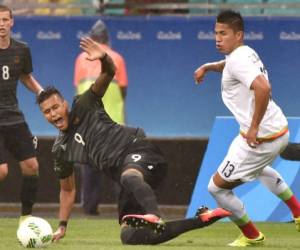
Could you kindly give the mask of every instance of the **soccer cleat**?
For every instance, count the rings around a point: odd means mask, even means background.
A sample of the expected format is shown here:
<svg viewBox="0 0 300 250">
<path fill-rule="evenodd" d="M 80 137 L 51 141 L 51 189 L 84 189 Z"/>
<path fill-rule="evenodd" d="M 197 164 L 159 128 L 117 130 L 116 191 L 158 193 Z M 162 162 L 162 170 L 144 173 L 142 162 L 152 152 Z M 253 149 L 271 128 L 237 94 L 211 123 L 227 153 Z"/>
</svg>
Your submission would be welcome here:
<svg viewBox="0 0 300 250">
<path fill-rule="evenodd" d="M 155 232 L 153 233 L 160 234 L 165 230 L 165 224 L 163 220 L 157 216 L 152 214 L 138 215 L 140 214 L 128 214 L 130 215 L 125 215 L 122 219 L 122 223 L 125 223 L 130 226 L 136 228 L 149 228 Z"/>
<path fill-rule="evenodd" d="M 229 211 L 222 208 L 218 208 L 211 210 L 204 206 L 203 206 L 199 208 L 198 209 L 196 213 L 195 217 L 199 218 L 200 220 L 204 222 L 208 222 L 212 220 L 216 220 L 224 218 L 232 215 L 233 214 Z"/>
<path fill-rule="evenodd" d="M 294 220 L 296 227 L 297 231 L 300 232 L 300 217 L 296 217 L 298 218 L 294 218 Z"/>
<path fill-rule="evenodd" d="M 265 236 L 260 232 L 258 237 L 254 239 L 250 239 L 245 236 L 242 234 L 234 241 L 228 244 L 228 246 L 235 247 L 240 247 L 255 246 L 259 246 L 263 245 L 265 240 Z"/>
</svg>

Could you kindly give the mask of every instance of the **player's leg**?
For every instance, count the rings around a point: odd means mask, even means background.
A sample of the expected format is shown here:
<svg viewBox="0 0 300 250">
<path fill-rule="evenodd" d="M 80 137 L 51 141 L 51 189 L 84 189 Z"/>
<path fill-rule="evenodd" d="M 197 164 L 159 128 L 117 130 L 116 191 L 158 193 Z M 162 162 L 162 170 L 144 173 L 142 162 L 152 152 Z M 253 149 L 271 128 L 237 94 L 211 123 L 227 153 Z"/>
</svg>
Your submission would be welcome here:
<svg viewBox="0 0 300 250">
<path fill-rule="evenodd" d="M 121 232 L 120 237 L 123 244 L 142 244 L 147 241 L 147 239 L 153 230 L 149 229 L 151 228 L 146 228 L 139 231 L 133 227 L 128 226 L 125 222 L 121 221 L 123 217 L 129 214 L 145 214 L 145 210 L 143 208 L 137 201 L 134 195 L 128 190 L 122 186 L 121 185 L 121 189 L 119 193 L 118 205 L 119 219 L 119 223 L 121 227 Z"/>
<path fill-rule="evenodd" d="M 38 186 L 38 162 L 36 157 L 36 153 L 37 139 L 33 138 L 26 123 L 22 123 L 10 127 L 10 138 L 8 146 L 10 151 L 19 162 L 22 174 L 22 180 L 20 197 L 21 199 L 22 207 L 21 216 L 31 215 L 33 204 L 35 203 L 37 190 Z"/>
<path fill-rule="evenodd" d="M 32 208 L 36 200 L 36 196 L 38 187 L 38 164 L 37 159 L 35 157 L 20 161 L 20 165 L 22 173 L 22 181 L 20 197 L 21 198 L 22 208 L 21 215 L 23 216 L 30 215 L 32 212 Z"/>
<path fill-rule="evenodd" d="M 0 131 L 0 181 L 4 180 L 8 174 L 8 166 L 6 156 L 5 138 L 5 132 L 3 128 L 1 128 Z"/>
<path fill-rule="evenodd" d="M 248 146 L 245 140 L 239 135 L 233 141 L 224 160 L 220 165 L 217 171 L 211 179 L 208 186 L 208 190 L 214 197 L 218 203 L 219 206 L 229 210 L 233 213 L 231 220 L 239 227 L 244 237 L 238 241 L 242 244 L 247 245 L 261 244 L 264 240 L 263 236 L 250 219 L 246 212 L 245 206 L 240 199 L 236 196 L 232 190 L 237 186 L 244 183 L 255 179 L 258 173 L 260 173 L 265 166 L 266 163 L 271 163 L 276 155 L 274 153 L 274 149 L 264 152 L 266 146 L 259 145 L 254 149 Z M 276 152 L 280 150 L 275 147 Z"/>
<path fill-rule="evenodd" d="M 262 234 L 258 231 L 247 215 L 243 205 L 240 200 L 236 197 L 230 189 L 234 188 L 234 182 L 239 181 L 245 182 L 253 180 L 257 178 L 264 168 L 271 164 L 275 158 L 285 147 L 288 141 L 288 133 L 271 142 L 263 143 L 259 144 L 256 148 L 249 147 L 245 140 L 240 135 L 235 139 L 232 144 L 225 159 L 218 169 L 218 171 L 209 183 L 209 189 L 220 205 L 230 210 L 233 214 L 232 219 L 241 230 L 243 234 L 243 237 L 238 239 L 231 244 L 231 246 L 240 246 L 243 244 L 248 245 L 259 244 L 263 242 L 264 238 Z M 233 185 L 231 188 L 229 184 Z"/>
<path fill-rule="evenodd" d="M 165 160 L 160 151 L 155 146 L 144 141 L 140 141 L 134 145 L 124 159 L 123 164 L 123 168 L 121 171 L 120 177 L 121 191 L 119 195 L 119 222 L 124 225 L 123 217 L 127 215 L 143 216 L 146 215 L 151 217 L 153 223 L 147 225 L 151 227 L 151 231 L 164 229 L 164 222 L 161 220 L 156 197 L 153 189 L 158 185 L 165 176 L 167 167 Z M 138 220 L 138 226 L 145 226 L 144 219 Z M 130 217 L 127 223 L 133 226 L 132 221 L 136 227 L 136 221 L 130 220 Z M 124 236 L 121 235 L 123 241 Z M 132 232 L 131 230 L 126 232 Z"/>
<path fill-rule="evenodd" d="M 156 244 L 167 241 L 183 233 L 193 229 L 204 227 L 225 216 L 229 215 L 228 211 L 221 209 L 216 210 L 212 212 L 204 214 L 206 217 L 200 220 L 200 213 L 194 218 L 174 221 L 165 223 L 160 217 L 156 198 L 153 189 L 161 182 L 165 175 L 167 166 L 163 157 L 157 148 L 150 145 L 146 149 L 144 144 L 141 152 L 138 147 L 134 153 L 128 154 L 124 161 L 126 165 L 121 175 L 121 181 L 122 186 L 121 195 L 123 198 L 119 199 L 119 209 L 121 228 L 121 239 L 124 244 Z"/>
<path fill-rule="evenodd" d="M 265 239 L 263 235 L 257 228 L 254 224 L 249 217 L 247 213 L 244 205 L 242 201 L 236 196 L 232 190 L 238 183 L 230 183 L 223 181 L 217 172 L 211 179 L 208 186 L 208 190 L 213 196 L 217 202 L 219 206 L 223 207 L 231 211 L 233 215 L 230 218 L 236 225 L 241 231 L 244 237 L 240 237 L 235 241 L 229 244 L 232 246 L 238 246 L 257 245 L 262 243 Z"/>
<path fill-rule="evenodd" d="M 231 215 L 231 213 L 221 208 L 218 208 L 214 210 L 208 210 L 207 208 L 203 208 L 198 210 L 194 218 L 185 219 L 170 221 L 164 223 L 164 230 L 159 233 L 151 228 L 146 226 L 138 228 L 134 226 L 129 226 L 125 223 L 122 224 L 121 229 L 121 240 L 123 244 L 129 244 L 133 245 L 144 244 L 157 244 L 165 242 L 170 240 L 186 232 L 196 229 L 202 228 L 210 225 L 220 219 Z"/>
<path fill-rule="evenodd" d="M 129 168 L 131 167 L 127 166 L 128 167 L 121 175 L 120 182 L 123 188 L 132 193 L 139 204 L 143 207 L 146 214 L 152 214 L 157 216 L 161 216 L 160 215 L 155 194 L 151 186 L 145 181 L 144 176 L 142 172 L 134 168 Z"/>
<path fill-rule="evenodd" d="M 268 166 L 262 171 L 258 178 L 262 184 L 266 186 L 271 192 L 277 196 L 286 203 L 286 204 L 290 209 L 292 214 L 295 219 L 297 230 L 300 231 L 300 204 L 296 197 L 293 193 L 292 191 L 282 177 L 277 171 L 272 168 Z"/>
<path fill-rule="evenodd" d="M 169 240 L 174 238 L 183 233 L 191 230 L 204 227 L 210 225 L 221 218 L 231 215 L 228 211 L 222 209 L 218 209 L 211 211 L 207 214 L 207 209 L 201 210 L 196 214 L 194 218 L 172 221 L 164 223 L 164 229 L 159 233 L 155 230 L 151 226 L 143 224 L 137 228 L 135 222 L 129 226 L 125 220 L 121 220 L 128 215 L 144 215 L 145 211 L 137 201 L 133 195 L 129 192 L 122 188 L 120 193 L 118 205 L 119 211 L 119 222 L 121 226 L 121 233 L 120 237 L 123 244 L 129 244 L 133 245 L 144 244 L 158 244 Z"/>
<path fill-rule="evenodd" d="M 3 181 L 6 177 L 8 174 L 8 164 L 6 163 L 0 163 L 0 181 Z"/>
<path fill-rule="evenodd" d="M 132 148 L 129 149 L 129 153 L 125 157 L 123 161 L 123 167 L 121 171 L 120 178 L 120 183 L 123 189 L 130 193 L 134 196 L 136 200 L 143 209 L 145 214 L 152 214 L 160 217 L 160 214 L 158 208 L 156 196 L 153 189 L 163 180 L 166 174 L 167 170 L 167 165 L 165 160 L 162 154 L 158 148 L 152 144 L 146 141 L 141 141 L 134 144 Z"/>
</svg>

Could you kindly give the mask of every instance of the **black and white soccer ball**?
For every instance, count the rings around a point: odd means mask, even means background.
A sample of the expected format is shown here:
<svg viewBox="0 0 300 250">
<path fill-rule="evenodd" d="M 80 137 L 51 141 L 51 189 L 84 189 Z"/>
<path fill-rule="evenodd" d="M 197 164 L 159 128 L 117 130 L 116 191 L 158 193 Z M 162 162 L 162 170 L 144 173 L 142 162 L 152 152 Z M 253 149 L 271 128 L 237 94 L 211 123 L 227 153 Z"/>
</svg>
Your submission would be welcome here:
<svg viewBox="0 0 300 250">
<path fill-rule="evenodd" d="M 21 245 L 27 248 L 38 248 L 47 247 L 52 241 L 53 231 L 51 226 L 48 222 L 48 221 L 42 218 L 38 217 L 31 216 L 22 221 L 17 231 L 17 238 Z"/>
</svg>

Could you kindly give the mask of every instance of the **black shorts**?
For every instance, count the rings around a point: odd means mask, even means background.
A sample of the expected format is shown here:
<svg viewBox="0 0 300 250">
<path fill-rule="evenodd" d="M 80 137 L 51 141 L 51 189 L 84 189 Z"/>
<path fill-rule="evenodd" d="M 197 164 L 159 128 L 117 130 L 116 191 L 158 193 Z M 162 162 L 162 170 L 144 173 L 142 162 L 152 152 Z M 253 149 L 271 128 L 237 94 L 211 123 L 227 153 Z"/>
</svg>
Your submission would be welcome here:
<svg viewBox="0 0 300 250">
<path fill-rule="evenodd" d="M 149 141 L 142 139 L 144 140 L 139 140 L 132 144 L 126 151 L 126 152 L 122 158 L 121 165 L 120 163 L 118 174 L 119 172 L 119 177 L 126 169 L 130 168 L 134 168 L 142 172 L 145 180 L 148 183 L 154 188 L 165 177 L 167 170 L 167 162 L 163 154 L 159 148 L 155 145 Z"/>
<path fill-rule="evenodd" d="M 127 168 L 133 168 L 138 170 L 143 173 L 144 179 L 150 186 L 154 189 L 160 184 L 166 175 L 167 171 L 167 163 L 162 153 L 158 147 L 146 140 L 140 140 L 132 145 L 126 152 L 126 156 L 124 157 L 120 173 L 121 175 Z M 118 208 L 119 210 L 119 222 L 123 216 L 127 214 L 142 214 L 145 212 L 139 204 L 134 197 L 132 193 L 130 193 L 125 189 L 121 187 L 121 190 L 119 196 Z"/>
<path fill-rule="evenodd" d="M 33 137 L 26 123 L 22 123 L 13 125 L 5 126 L 0 126 L 0 164 L 7 163 L 7 151 L 9 151 L 18 161 L 22 161 L 36 156 L 36 149 L 37 141 L 36 137 Z"/>
</svg>

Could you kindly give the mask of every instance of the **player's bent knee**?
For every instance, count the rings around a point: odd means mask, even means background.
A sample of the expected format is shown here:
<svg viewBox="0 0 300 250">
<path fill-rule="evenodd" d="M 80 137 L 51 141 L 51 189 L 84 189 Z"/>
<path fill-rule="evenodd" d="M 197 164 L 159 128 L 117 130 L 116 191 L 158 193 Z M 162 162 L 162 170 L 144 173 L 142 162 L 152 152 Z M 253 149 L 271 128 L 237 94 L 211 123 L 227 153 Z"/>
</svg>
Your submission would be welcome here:
<svg viewBox="0 0 300 250">
<path fill-rule="evenodd" d="M 7 164 L 1 164 L 0 167 L 0 181 L 4 180 L 7 176 L 8 174 L 8 168 Z"/>
<path fill-rule="evenodd" d="M 0 180 L 1 180 L 5 179 L 8 174 L 8 167 L 7 163 L 2 163 L 4 164 L 0 164 Z"/>
<path fill-rule="evenodd" d="M 126 186 L 131 185 L 137 181 L 143 179 L 143 175 L 139 172 L 138 171 L 136 172 L 126 172 L 121 175 L 120 181 L 121 185 Z"/>
<path fill-rule="evenodd" d="M 127 168 L 126 170 L 122 172 L 121 177 L 122 179 L 122 177 L 131 176 L 136 176 L 143 177 L 143 174 L 138 170 L 134 168 Z"/>
<path fill-rule="evenodd" d="M 213 180 L 213 177 L 211 177 L 211 178 L 208 185 L 208 191 L 213 195 L 219 192 L 220 191 L 220 187 L 219 189 L 215 184 Z"/>
<path fill-rule="evenodd" d="M 39 171 L 38 168 L 24 168 L 26 169 L 22 169 L 22 175 L 27 176 L 37 176 L 39 175 Z"/>
<path fill-rule="evenodd" d="M 20 164 L 23 176 L 24 175 L 38 175 L 39 167 L 38 163 L 36 158 L 33 158 L 20 162 Z"/>
</svg>

